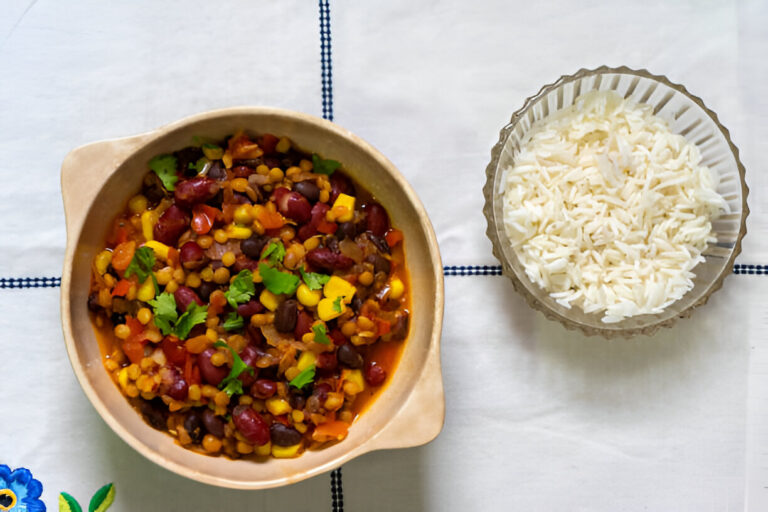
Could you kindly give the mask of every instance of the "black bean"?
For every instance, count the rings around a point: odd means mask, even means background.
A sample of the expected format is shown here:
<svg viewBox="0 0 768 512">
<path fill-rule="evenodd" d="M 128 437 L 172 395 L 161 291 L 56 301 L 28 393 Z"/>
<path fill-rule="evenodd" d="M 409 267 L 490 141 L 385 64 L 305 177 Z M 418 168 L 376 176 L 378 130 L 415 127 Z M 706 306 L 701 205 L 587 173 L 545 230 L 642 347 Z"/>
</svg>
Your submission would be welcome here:
<svg viewBox="0 0 768 512">
<path fill-rule="evenodd" d="M 88 300 L 88 309 L 91 311 L 96 312 L 100 310 L 101 308 L 98 298 L 98 294 L 99 293 L 95 292 L 91 294 L 90 293 Z"/>
<path fill-rule="evenodd" d="M 193 443 L 200 443 L 205 434 L 203 421 L 200 413 L 196 410 L 192 409 L 185 418 L 184 423 L 184 427 L 189 435 Z"/>
<path fill-rule="evenodd" d="M 212 292 L 218 289 L 218 287 L 215 283 L 203 281 L 198 289 L 198 295 L 203 301 L 207 302 L 209 299 Z"/>
<path fill-rule="evenodd" d="M 177 159 L 177 170 L 182 174 L 188 176 L 195 176 L 198 171 L 194 168 L 190 169 L 189 164 L 195 164 L 203 155 L 201 147 L 190 146 L 177 151 L 174 155 Z"/>
<path fill-rule="evenodd" d="M 142 193 L 147 199 L 150 206 L 156 206 L 166 195 L 166 191 L 160 179 L 154 172 L 147 173 L 143 180 Z"/>
<path fill-rule="evenodd" d="M 237 159 L 233 161 L 233 166 L 238 166 L 242 165 L 250 168 L 255 169 L 260 165 L 264 163 L 263 159 L 259 158 L 252 159 Z"/>
<path fill-rule="evenodd" d="M 325 238 L 324 242 L 324 246 L 334 252 L 338 253 L 339 251 L 339 241 L 335 236 L 331 235 Z"/>
<path fill-rule="evenodd" d="M 315 202 L 319 199 L 319 195 L 320 191 L 316 184 L 308 180 L 307 180 L 296 183 L 294 186 L 294 190 L 302 195 L 311 202 Z"/>
<path fill-rule="evenodd" d="M 223 202 L 223 193 L 221 189 L 220 189 L 218 193 L 211 199 L 205 202 L 207 203 L 204 204 L 218 208 L 220 208 Z"/>
<path fill-rule="evenodd" d="M 126 315 L 122 313 L 113 312 L 110 318 L 111 321 L 114 327 L 115 326 L 120 324 L 124 324 L 126 321 Z"/>
<path fill-rule="evenodd" d="M 348 238 L 353 241 L 357 234 L 357 228 L 355 224 L 351 222 L 345 222 L 340 224 L 338 230 L 336 232 L 340 239 Z"/>
<path fill-rule="evenodd" d="M 205 428 L 209 433 L 216 437 L 220 438 L 224 436 L 225 432 L 225 426 L 223 421 L 219 417 L 215 415 L 213 411 L 209 409 L 205 409 L 202 414 L 202 421 Z"/>
<path fill-rule="evenodd" d="M 356 314 L 359 313 L 361 308 L 363 304 L 363 301 L 356 293 L 351 303 L 351 307 L 352 309 Z"/>
<path fill-rule="evenodd" d="M 360 369 L 363 365 L 363 358 L 352 345 L 348 344 L 340 346 L 337 352 L 337 356 L 339 363 L 352 369 Z"/>
<path fill-rule="evenodd" d="M 207 176 L 211 179 L 218 181 L 222 181 L 222 180 L 226 179 L 226 171 L 224 167 L 221 162 L 217 160 L 212 163 L 208 171 Z"/>
<path fill-rule="evenodd" d="M 297 300 L 289 299 L 282 302 L 276 310 L 274 324 L 276 329 L 280 332 L 292 332 L 295 328 L 297 320 L 298 310 L 298 305 Z"/>
<path fill-rule="evenodd" d="M 274 422 L 270 428 L 270 437 L 273 444 L 279 446 L 292 446 L 301 442 L 302 436 L 298 431 L 279 422 Z"/>
<path fill-rule="evenodd" d="M 385 254 L 389 254 L 390 250 L 389 246 L 384 238 L 372 234 L 368 234 L 368 238 L 372 241 L 379 251 Z"/>
<path fill-rule="evenodd" d="M 255 234 L 249 238 L 242 241 L 240 245 L 241 251 L 248 257 L 255 260 L 260 260 L 262 250 L 269 240 L 269 237 Z"/>
<path fill-rule="evenodd" d="M 366 261 L 373 264 L 375 273 L 382 272 L 388 275 L 390 271 L 391 267 L 390 261 L 378 254 L 370 254 L 366 259 Z"/>
<path fill-rule="evenodd" d="M 163 402 L 159 399 L 155 399 L 150 401 L 142 400 L 139 401 L 139 409 L 145 419 L 149 425 L 158 430 L 167 430 L 167 408 Z"/>
<path fill-rule="evenodd" d="M 303 390 L 292 388 L 288 398 L 289 403 L 293 409 L 303 409 L 306 403 L 306 397 L 302 394 Z M 310 391 L 309 386 L 302 388 Z"/>
</svg>

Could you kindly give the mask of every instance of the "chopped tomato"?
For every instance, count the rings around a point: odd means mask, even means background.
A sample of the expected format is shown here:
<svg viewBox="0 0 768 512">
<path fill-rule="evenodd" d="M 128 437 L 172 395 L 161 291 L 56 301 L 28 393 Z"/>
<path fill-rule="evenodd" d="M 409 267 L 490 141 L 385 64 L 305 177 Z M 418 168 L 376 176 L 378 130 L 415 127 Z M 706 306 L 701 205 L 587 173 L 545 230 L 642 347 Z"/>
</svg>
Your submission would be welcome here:
<svg viewBox="0 0 768 512">
<path fill-rule="evenodd" d="M 131 362 L 132 363 L 139 364 L 144 356 L 144 343 L 127 339 L 123 341 L 122 346 L 123 351 Z"/>
<path fill-rule="evenodd" d="M 252 159 L 261 157 L 265 152 L 259 147 L 259 145 L 250 140 L 247 135 L 242 132 L 239 132 L 228 140 L 228 147 L 233 159 Z"/>
<path fill-rule="evenodd" d="M 331 234 L 335 233 L 338 228 L 338 224 L 334 222 L 330 222 L 324 219 L 323 219 L 318 222 L 317 227 L 316 226 L 317 231 L 326 234 Z"/>
<path fill-rule="evenodd" d="M 391 249 L 393 247 L 403 240 L 403 235 L 402 231 L 393 228 L 388 231 L 385 236 L 385 240 Z"/>
<path fill-rule="evenodd" d="M 192 378 L 193 358 L 189 353 L 185 351 L 185 355 L 184 368 L 183 374 L 184 378 L 187 383 L 191 383 Z"/>
<path fill-rule="evenodd" d="M 377 328 L 377 334 L 380 336 L 389 333 L 391 329 L 391 324 L 387 321 L 377 317 L 373 319 L 375 324 Z"/>
<path fill-rule="evenodd" d="M 193 230 L 199 235 L 205 235 L 211 230 L 218 215 L 220 213 L 218 209 L 204 204 L 198 204 L 193 209 L 193 217 L 191 225 Z"/>
<path fill-rule="evenodd" d="M 170 266 L 175 267 L 180 267 L 180 254 L 178 249 L 172 247 L 169 247 L 167 261 Z"/>
<path fill-rule="evenodd" d="M 277 212 L 271 212 L 265 208 L 259 208 L 256 212 L 257 219 L 262 225 L 266 229 L 274 229 L 281 228 L 285 224 L 285 220 L 281 214 Z"/>
<path fill-rule="evenodd" d="M 187 353 L 184 347 L 179 343 L 177 338 L 169 336 L 166 336 L 160 344 L 160 347 L 165 354 L 168 361 L 178 366 L 185 364 Z"/>
<path fill-rule="evenodd" d="M 124 297 L 128 292 L 132 283 L 132 281 L 128 279 L 121 279 L 116 285 L 113 289 L 111 293 L 112 297 Z"/>
<path fill-rule="evenodd" d="M 347 436 L 349 425 L 348 423 L 341 421 L 331 421 L 318 425 L 315 429 L 312 435 L 313 440 L 320 442 L 323 442 L 333 440 L 342 440 Z"/>
<path fill-rule="evenodd" d="M 265 134 L 257 138 L 257 142 L 263 150 L 265 154 L 271 154 L 275 152 L 275 148 L 279 140 L 277 137 L 271 134 Z"/>
<path fill-rule="evenodd" d="M 237 204 L 233 204 L 229 203 L 224 205 L 223 206 L 222 210 L 224 222 L 228 224 L 233 222 L 235 210 L 241 205 Z"/>
<path fill-rule="evenodd" d="M 136 241 L 129 241 L 118 244 L 114 249 L 111 263 L 114 269 L 120 271 L 124 271 L 129 265 L 134 255 L 136 248 Z"/>
</svg>

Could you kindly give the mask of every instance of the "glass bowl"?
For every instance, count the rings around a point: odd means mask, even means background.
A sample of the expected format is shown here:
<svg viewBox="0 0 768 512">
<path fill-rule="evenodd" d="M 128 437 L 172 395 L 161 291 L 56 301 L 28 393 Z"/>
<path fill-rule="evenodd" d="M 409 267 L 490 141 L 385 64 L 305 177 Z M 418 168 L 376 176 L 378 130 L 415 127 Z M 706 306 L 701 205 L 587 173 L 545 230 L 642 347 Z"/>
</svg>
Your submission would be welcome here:
<svg viewBox="0 0 768 512">
<path fill-rule="evenodd" d="M 502 263 L 502 271 L 533 308 L 543 312 L 548 319 L 560 321 L 566 328 L 580 330 L 587 335 L 601 335 L 607 338 L 653 333 L 662 327 L 669 327 L 679 318 L 688 317 L 696 307 L 706 303 L 710 295 L 721 287 L 724 279 L 732 271 L 734 260 L 741 250 L 741 241 L 746 232 L 747 202 L 748 188 L 745 181 L 745 170 L 728 130 L 720 123 L 716 114 L 705 106 L 702 100 L 663 76 L 654 75 L 645 70 L 633 70 L 626 67 L 612 68 L 604 66 L 593 70 L 581 69 L 575 74 L 562 77 L 526 100 L 522 108 L 513 114 L 510 122 L 501 129 L 499 140 L 492 149 L 490 162 L 486 169 L 487 179 L 484 189 L 485 202 L 484 211 L 488 224 L 487 235 L 493 244 L 493 254 Z M 502 210 L 503 177 L 507 168 L 511 167 L 521 147 L 521 143 L 533 123 L 573 104 L 577 97 L 592 90 L 613 91 L 638 103 L 650 105 L 654 113 L 667 121 L 672 132 L 682 135 L 697 146 L 702 156 L 702 163 L 720 174 L 720 182 L 716 191 L 725 198 L 732 212 L 711 222 L 717 242 L 710 244 L 703 253 L 705 261 L 694 267 L 694 287 L 681 298 L 659 313 L 629 317 L 615 323 L 603 323 L 601 312 L 585 313 L 577 306 L 566 308 L 559 304 L 543 289 L 529 279 L 510 244 L 504 229 Z"/>
</svg>

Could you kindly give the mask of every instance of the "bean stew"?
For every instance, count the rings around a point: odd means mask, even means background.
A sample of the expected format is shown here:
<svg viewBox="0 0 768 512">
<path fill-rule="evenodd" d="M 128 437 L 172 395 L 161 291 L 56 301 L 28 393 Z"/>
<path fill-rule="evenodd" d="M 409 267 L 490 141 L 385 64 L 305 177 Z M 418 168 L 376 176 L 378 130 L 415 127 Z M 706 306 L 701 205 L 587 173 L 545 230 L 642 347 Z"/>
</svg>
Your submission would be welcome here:
<svg viewBox="0 0 768 512">
<path fill-rule="evenodd" d="M 112 224 L 103 250 L 94 257 L 88 303 L 104 358 L 104 365 L 123 394 L 151 426 L 174 436 L 180 445 L 202 453 L 257 460 L 292 457 L 346 437 L 350 425 L 388 381 L 397 364 L 409 329 L 409 289 L 402 232 L 391 226 L 387 210 L 342 170 L 341 163 L 297 150 L 288 138 L 265 134 L 253 137 L 241 131 L 224 140 L 194 145 L 152 158 L 141 189 Z"/>
</svg>

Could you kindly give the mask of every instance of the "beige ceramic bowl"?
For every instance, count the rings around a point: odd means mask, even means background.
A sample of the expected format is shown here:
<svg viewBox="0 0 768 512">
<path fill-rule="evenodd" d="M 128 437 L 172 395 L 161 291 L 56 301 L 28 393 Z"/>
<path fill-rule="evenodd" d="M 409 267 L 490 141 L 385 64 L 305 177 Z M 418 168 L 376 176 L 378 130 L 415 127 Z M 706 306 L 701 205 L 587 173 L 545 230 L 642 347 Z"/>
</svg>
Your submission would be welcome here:
<svg viewBox="0 0 768 512">
<path fill-rule="evenodd" d="M 442 266 L 434 231 L 420 200 L 392 163 L 370 145 L 335 124 L 306 114 L 271 108 L 247 107 L 219 110 L 196 115 L 142 135 L 90 144 L 73 150 L 62 164 L 62 189 L 66 216 L 67 244 L 61 291 L 61 315 L 66 346 L 73 369 L 86 395 L 107 424 L 132 447 L 152 461 L 178 474 L 206 483 L 230 488 L 257 489 L 286 485 L 334 469 L 346 461 L 373 450 L 411 447 L 428 443 L 440 433 L 444 417 L 444 400 L 439 349 L 444 299 Z M 371 191 L 390 213 L 392 223 L 404 232 L 412 296 L 411 328 L 400 363 L 376 401 L 354 423 L 346 440 L 320 450 L 308 451 L 296 459 L 272 459 L 264 463 L 200 455 L 177 445 L 171 435 L 152 429 L 128 403 L 103 368 L 102 359 L 87 308 L 91 262 L 103 243 L 112 218 L 125 207 L 128 198 L 139 190 L 151 156 L 191 145 L 194 136 L 221 138 L 241 128 L 257 133 L 267 132 L 290 137 L 297 146 L 341 162 L 347 172 Z"/>
</svg>

